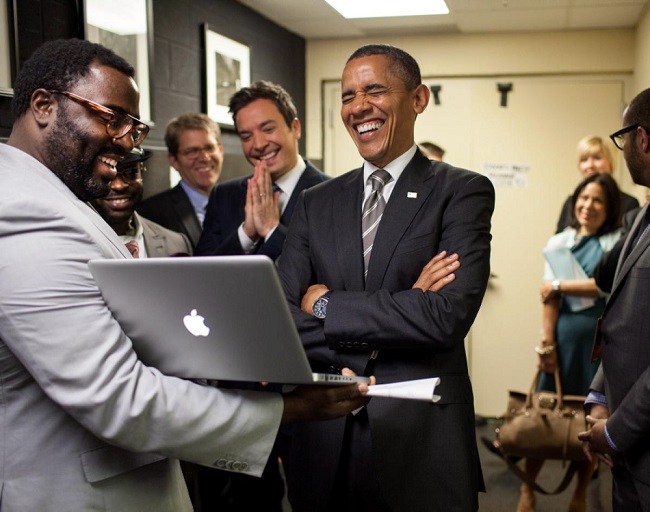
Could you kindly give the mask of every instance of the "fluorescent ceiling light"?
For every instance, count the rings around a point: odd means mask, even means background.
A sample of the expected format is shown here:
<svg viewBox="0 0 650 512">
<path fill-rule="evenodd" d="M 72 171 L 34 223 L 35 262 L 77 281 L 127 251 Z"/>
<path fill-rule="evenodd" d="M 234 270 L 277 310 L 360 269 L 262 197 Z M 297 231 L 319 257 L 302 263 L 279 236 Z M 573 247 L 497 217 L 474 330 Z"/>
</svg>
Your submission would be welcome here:
<svg viewBox="0 0 650 512">
<path fill-rule="evenodd" d="M 324 0 L 342 15 L 346 18 L 361 18 L 394 17 L 449 14 L 449 10 L 444 0 Z"/>
</svg>

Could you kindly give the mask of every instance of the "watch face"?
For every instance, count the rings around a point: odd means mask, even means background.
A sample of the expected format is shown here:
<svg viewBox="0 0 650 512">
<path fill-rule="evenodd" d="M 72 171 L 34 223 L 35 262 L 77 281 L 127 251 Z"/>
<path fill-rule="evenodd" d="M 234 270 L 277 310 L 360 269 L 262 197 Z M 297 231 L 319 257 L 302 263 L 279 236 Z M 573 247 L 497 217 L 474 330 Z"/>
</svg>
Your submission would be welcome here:
<svg viewBox="0 0 650 512">
<path fill-rule="evenodd" d="M 315 317 L 320 319 L 324 319 L 326 315 L 326 311 L 328 300 L 327 298 L 321 297 L 314 302 L 313 308 L 313 312 Z"/>
</svg>

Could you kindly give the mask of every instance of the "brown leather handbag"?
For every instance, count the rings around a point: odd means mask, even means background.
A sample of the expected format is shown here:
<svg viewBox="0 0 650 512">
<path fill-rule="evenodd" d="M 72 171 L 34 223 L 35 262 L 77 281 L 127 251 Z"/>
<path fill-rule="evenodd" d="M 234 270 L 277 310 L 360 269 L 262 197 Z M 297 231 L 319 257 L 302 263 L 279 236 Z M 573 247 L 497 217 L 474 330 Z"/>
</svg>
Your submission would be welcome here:
<svg viewBox="0 0 650 512">
<path fill-rule="evenodd" d="M 510 391 L 506 413 L 502 417 L 504 422 L 495 430 L 496 439 L 492 441 L 482 437 L 483 444 L 493 453 L 501 457 L 518 477 L 539 492 L 546 495 L 553 495 L 562 492 L 568 487 L 577 468 L 576 462 L 586 459 L 577 434 L 586 430 L 586 424 L 583 406 L 585 397 L 576 395 L 563 395 L 559 373 L 557 369 L 554 376 L 557 392 L 536 391 L 541 372 L 536 374 L 529 392 Z M 542 459 L 558 459 L 571 462 L 559 484 L 552 491 L 543 488 L 515 463 L 522 457 Z"/>
<path fill-rule="evenodd" d="M 582 445 L 578 438 L 578 433 L 586 430 L 585 414 L 583 409 L 585 397 L 576 395 L 563 395 L 559 373 L 557 369 L 554 375 L 555 379 L 556 392 L 536 391 L 541 372 L 537 372 L 528 394 L 510 390 L 506 413 L 503 416 L 503 424 L 496 429 L 495 447 L 500 448 L 506 455 L 541 459 L 584 460 L 585 456 L 582 450 Z"/>
</svg>

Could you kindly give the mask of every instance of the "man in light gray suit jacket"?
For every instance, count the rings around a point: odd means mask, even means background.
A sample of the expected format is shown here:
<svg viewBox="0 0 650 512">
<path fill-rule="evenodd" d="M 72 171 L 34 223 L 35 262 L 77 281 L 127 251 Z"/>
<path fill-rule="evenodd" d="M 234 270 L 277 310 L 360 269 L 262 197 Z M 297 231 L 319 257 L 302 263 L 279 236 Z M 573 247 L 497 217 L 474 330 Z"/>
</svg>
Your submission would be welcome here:
<svg viewBox="0 0 650 512">
<path fill-rule="evenodd" d="M 610 415 L 600 412 L 586 418 L 590 431 L 580 434 L 588 453 L 600 453 L 613 467 L 613 508 L 615 512 L 650 511 L 650 352 L 649 348 L 650 316 L 650 212 L 647 203 L 637 215 L 621 251 L 609 300 L 603 313 L 596 337 L 595 352 L 602 351 L 602 367 L 592 384 L 593 389 L 603 391 L 602 383 L 604 378 L 604 394 Z M 618 148 L 622 150 L 633 181 L 640 185 L 650 186 L 650 89 L 646 89 L 634 98 L 624 113 L 623 128 L 611 136 Z M 588 401 L 604 403 L 590 395 Z"/>
<path fill-rule="evenodd" d="M 116 164 L 147 136 L 148 127 L 137 119 L 139 98 L 132 67 L 108 49 L 84 40 L 58 40 L 44 44 L 23 66 L 14 85 L 13 111 L 15 120 L 8 143 L 0 147 L 0 409 L 0 509 L 39 511 L 186 511 L 192 509 L 176 458 L 260 476 L 281 423 L 342 415 L 367 402 L 365 385 L 318 389 L 306 385 L 287 395 L 221 390 L 165 375 L 139 361 L 128 339 L 107 308 L 86 264 L 90 259 L 131 257 L 122 242 L 87 202 L 108 193 L 110 181 L 116 177 Z"/>
</svg>

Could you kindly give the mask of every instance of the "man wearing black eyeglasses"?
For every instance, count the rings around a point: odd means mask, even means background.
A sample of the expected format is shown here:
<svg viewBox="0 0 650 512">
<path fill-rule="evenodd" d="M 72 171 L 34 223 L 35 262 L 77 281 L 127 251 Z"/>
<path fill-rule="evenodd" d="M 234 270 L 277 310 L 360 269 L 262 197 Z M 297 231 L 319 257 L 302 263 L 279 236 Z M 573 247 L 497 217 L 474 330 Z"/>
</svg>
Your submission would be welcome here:
<svg viewBox="0 0 650 512">
<path fill-rule="evenodd" d="M 287 394 L 226 391 L 165 375 L 139 361 L 130 341 L 112 315 L 88 269 L 89 260 L 132 258 L 124 243 L 87 202 L 108 194 L 115 179 L 130 179 L 117 165 L 146 137 L 147 128 L 138 118 L 139 95 L 132 66 L 103 46 L 79 39 L 48 41 L 23 64 L 14 84 L 13 127 L 7 144 L 0 144 L 0 411 L 1 510 L 140 512 L 190 512 L 192 508 L 177 459 L 261 476 L 281 423 L 341 416 L 367 403 L 367 385 L 331 387 L 300 386 Z"/>
<path fill-rule="evenodd" d="M 143 175 L 146 170 L 145 162 L 151 155 L 150 151 L 135 147 L 117 166 L 117 173 L 110 186 L 110 191 L 107 196 L 94 200 L 92 204 L 105 221 L 109 224 L 131 250 L 136 253 L 139 258 L 154 257 L 162 257 L 176 255 L 191 255 L 192 249 L 190 242 L 185 235 L 168 229 L 136 213 L 135 208 L 143 197 Z"/>
<path fill-rule="evenodd" d="M 648 347 L 648 333 L 650 325 L 650 210 L 647 203 L 636 216 L 622 249 L 608 302 L 600 320 L 594 350 L 595 354 L 601 353 L 601 371 L 595 377 L 587 404 L 606 405 L 606 409 L 587 417 L 588 431 L 579 435 L 585 441 L 589 455 L 598 456 L 613 468 L 613 512 L 638 512 L 650 510 L 650 398 L 650 351 Z M 613 141 L 623 154 L 633 180 L 638 185 L 650 186 L 650 89 L 646 89 L 632 100 L 623 117 L 623 128 L 611 135 Z"/>
</svg>

